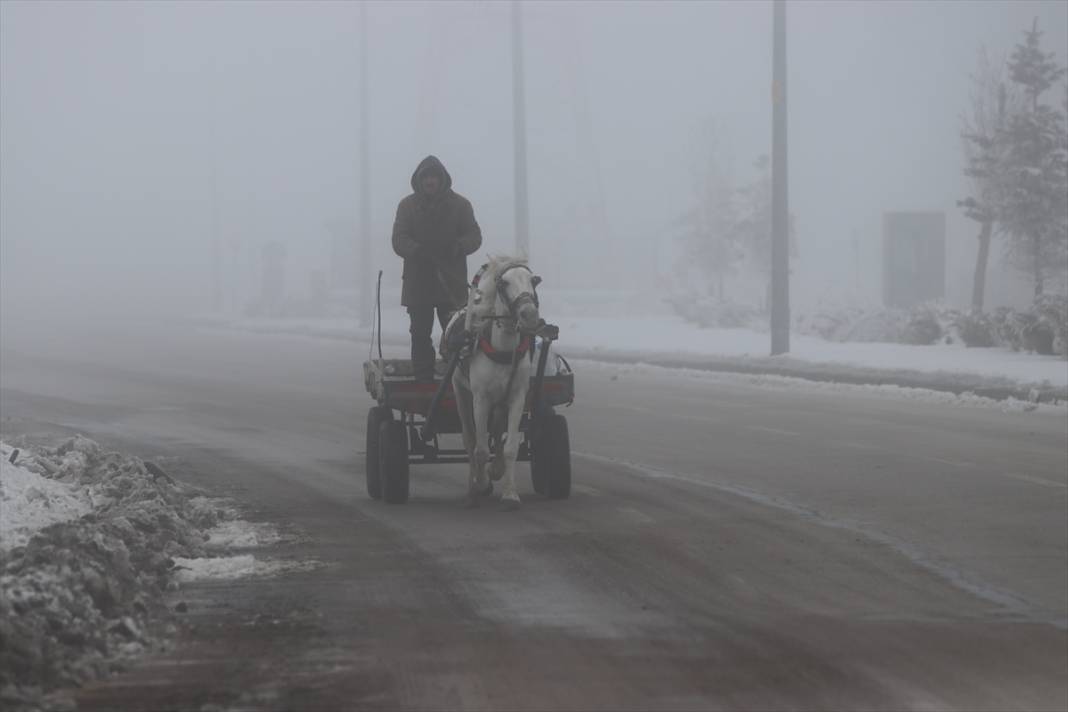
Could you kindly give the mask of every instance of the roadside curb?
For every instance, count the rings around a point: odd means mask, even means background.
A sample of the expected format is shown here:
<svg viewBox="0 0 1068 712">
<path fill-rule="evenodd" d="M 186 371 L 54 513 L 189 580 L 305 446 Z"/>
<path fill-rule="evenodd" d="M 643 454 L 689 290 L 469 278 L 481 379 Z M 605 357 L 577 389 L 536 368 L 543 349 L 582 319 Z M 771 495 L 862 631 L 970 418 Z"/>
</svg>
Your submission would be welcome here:
<svg viewBox="0 0 1068 712">
<path fill-rule="evenodd" d="M 1052 404 L 1068 401 L 1068 388 L 1058 388 L 1045 384 L 1020 384 L 1004 379 L 986 378 L 969 374 L 948 372 L 928 372 L 900 369 L 890 373 L 836 363 L 810 363 L 783 357 L 748 357 L 696 356 L 691 359 L 666 357 L 652 353 L 626 353 L 597 350 L 569 350 L 567 355 L 572 358 L 618 364 L 646 364 L 666 368 L 752 375 L 767 375 L 826 383 L 841 383 L 853 385 L 891 386 L 931 390 L 961 395 L 968 393 L 995 400 L 1015 399 L 1035 403 Z"/>
</svg>

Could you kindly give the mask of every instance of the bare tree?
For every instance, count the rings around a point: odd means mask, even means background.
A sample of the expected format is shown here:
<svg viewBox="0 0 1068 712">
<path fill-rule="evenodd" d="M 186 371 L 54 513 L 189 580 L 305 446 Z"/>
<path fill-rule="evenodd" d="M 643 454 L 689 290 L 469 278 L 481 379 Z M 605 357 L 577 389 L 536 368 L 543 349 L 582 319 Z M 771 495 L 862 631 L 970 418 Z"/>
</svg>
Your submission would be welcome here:
<svg viewBox="0 0 1068 712">
<path fill-rule="evenodd" d="M 716 299 L 724 300 L 726 280 L 734 271 L 741 254 L 736 241 L 737 208 L 730 166 L 730 158 L 720 137 L 720 129 L 715 121 L 710 120 L 702 126 L 698 141 L 697 160 L 691 171 L 694 200 L 690 209 L 677 222 L 684 230 L 684 259 L 699 270 L 714 286 Z"/>
</svg>

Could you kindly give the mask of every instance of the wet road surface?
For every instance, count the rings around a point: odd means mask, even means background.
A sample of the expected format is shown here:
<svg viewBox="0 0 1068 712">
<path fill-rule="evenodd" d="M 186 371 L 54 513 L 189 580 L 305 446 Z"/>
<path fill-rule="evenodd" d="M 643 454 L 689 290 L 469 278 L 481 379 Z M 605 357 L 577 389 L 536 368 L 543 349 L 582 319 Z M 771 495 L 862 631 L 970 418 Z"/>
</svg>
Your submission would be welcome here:
<svg viewBox="0 0 1068 712">
<path fill-rule="evenodd" d="M 227 709 L 1064 709 L 1068 704 L 1068 423 L 1064 414 L 1003 412 L 841 391 L 576 362 L 577 403 L 569 409 L 575 486 L 569 501 L 548 501 L 531 492 L 528 465 L 519 465 L 521 512 L 463 508 L 465 465 L 413 466 L 411 502 L 401 507 L 368 500 L 363 485 L 364 417 L 369 406 L 360 371 L 367 344 L 224 332 L 192 327 L 120 329 L 95 324 L 92 331 L 6 331 L 0 371 L 5 428 L 69 428 L 143 456 L 168 456 L 176 476 L 238 500 L 255 516 L 302 535 L 268 555 L 322 563 L 314 570 L 272 578 L 190 584 L 177 595 L 190 606 L 175 647 L 80 692 L 80 710 Z"/>
</svg>

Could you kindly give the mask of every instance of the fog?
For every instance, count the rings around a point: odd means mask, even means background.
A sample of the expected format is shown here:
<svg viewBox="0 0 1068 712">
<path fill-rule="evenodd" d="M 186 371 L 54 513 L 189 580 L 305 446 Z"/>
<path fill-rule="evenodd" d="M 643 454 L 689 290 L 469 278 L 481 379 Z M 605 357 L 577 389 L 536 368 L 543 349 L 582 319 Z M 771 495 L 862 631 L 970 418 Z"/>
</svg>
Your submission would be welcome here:
<svg viewBox="0 0 1068 712">
<path fill-rule="evenodd" d="M 355 234 L 359 221 L 359 4 L 338 2 L 27 3 L 0 3 L 0 272 L 3 314 L 42 317 L 75 312 L 198 314 L 210 311 L 213 233 L 222 239 L 229 309 L 240 309 L 255 293 L 262 245 L 277 240 L 288 247 L 287 290 L 307 291 L 316 271 L 329 271 L 332 239 Z M 713 121 L 739 181 L 746 180 L 756 157 L 770 152 L 771 7 L 769 3 L 552 3 L 523 3 L 532 257 L 550 286 L 648 289 L 655 299 L 657 276 L 670 275 L 673 227 L 694 198 L 690 185 L 702 127 Z M 964 303 L 970 287 L 976 228 L 954 205 L 965 194 L 959 130 L 980 45 L 1005 57 L 1037 16 L 1045 43 L 1063 65 L 1068 44 L 1068 4 L 1060 2 L 894 2 L 789 3 L 788 7 L 790 208 L 798 223 L 792 299 L 799 309 L 830 292 L 872 300 L 879 298 L 882 212 L 889 210 L 941 210 L 947 212 L 947 300 Z M 489 252 L 513 247 L 513 167 L 510 5 L 502 2 L 367 3 L 373 265 L 396 283 L 400 264 L 388 242 L 394 213 L 416 163 L 429 152 L 440 157 L 453 175 L 455 189 L 472 200 Z M 1018 291 L 1010 275 L 994 268 L 989 288 L 991 302 L 1011 300 Z"/>
</svg>

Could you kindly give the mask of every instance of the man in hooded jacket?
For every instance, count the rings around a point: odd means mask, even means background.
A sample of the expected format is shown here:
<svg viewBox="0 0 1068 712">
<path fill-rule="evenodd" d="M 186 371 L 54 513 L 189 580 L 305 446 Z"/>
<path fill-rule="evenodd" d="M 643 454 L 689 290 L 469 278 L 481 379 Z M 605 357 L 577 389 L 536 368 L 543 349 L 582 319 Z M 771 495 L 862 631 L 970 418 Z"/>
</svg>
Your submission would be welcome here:
<svg viewBox="0 0 1068 712">
<path fill-rule="evenodd" d="M 410 318 L 411 354 L 414 374 L 418 380 L 432 380 L 435 351 L 431 337 L 435 310 L 443 331 L 452 313 L 466 304 L 468 283 L 466 257 L 481 248 L 482 236 L 470 202 L 452 189 L 452 179 L 440 160 L 433 156 L 428 156 L 420 162 L 411 179 L 412 193 L 401 200 L 398 206 L 392 236 L 393 250 L 404 260 L 401 304 L 406 307 Z"/>
</svg>

